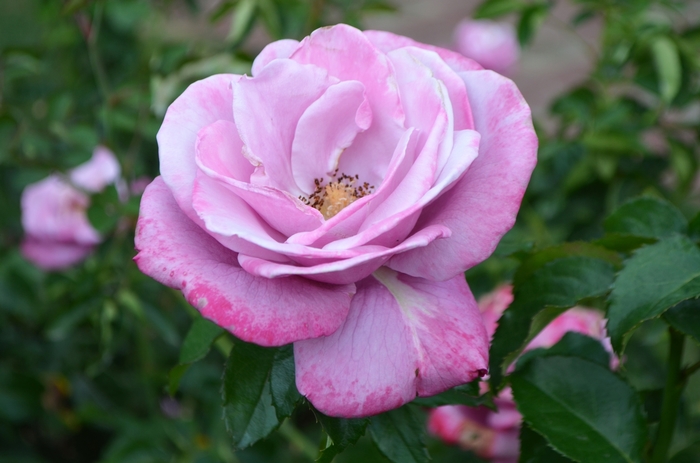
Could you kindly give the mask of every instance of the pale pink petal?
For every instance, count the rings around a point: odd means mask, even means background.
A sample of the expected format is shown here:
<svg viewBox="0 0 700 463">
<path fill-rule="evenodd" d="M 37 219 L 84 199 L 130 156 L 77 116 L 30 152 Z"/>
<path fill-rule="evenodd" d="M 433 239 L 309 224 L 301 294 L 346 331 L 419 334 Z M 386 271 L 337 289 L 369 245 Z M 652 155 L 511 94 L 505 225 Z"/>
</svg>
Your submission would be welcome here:
<svg viewBox="0 0 700 463">
<path fill-rule="evenodd" d="M 519 58 L 519 44 L 515 28 L 512 24 L 495 22 L 487 20 L 462 20 L 454 31 L 454 40 L 458 51 L 465 56 L 477 62 L 485 68 L 490 69 L 501 74 L 510 74 L 514 72 Z"/>
<path fill-rule="evenodd" d="M 374 47 L 359 30 L 347 25 L 340 24 L 333 27 L 318 29 L 302 41 L 299 47 L 290 58 L 301 63 L 312 64 L 328 70 L 329 74 L 341 80 L 357 80 L 364 84 L 368 100 L 373 114 L 372 127 L 358 135 L 353 143 L 340 157 L 339 172 L 351 176 L 358 175 L 360 181 L 376 185 L 380 183 L 391 160 L 391 156 L 404 130 L 404 115 L 393 72 L 386 56 Z M 349 59 L 348 50 L 352 50 L 352 59 Z"/>
<path fill-rule="evenodd" d="M 343 81 L 329 87 L 321 97 L 309 106 L 299 120 L 295 131 L 291 157 L 292 170 L 296 183 L 307 197 L 317 189 L 316 179 L 321 179 L 323 184 L 328 183 L 338 166 L 340 156 L 351 145 L 357 134 L 368 129 L 372 121 L 372 112 L 366 99 L 364 86 L 359 81 Z"/>
<path fill-rule="evenodd" d="M 276 59 L 283 59 L 288 58 L 299 45 L 299 41 L 291 39 L 281 39 L 266 45 L 253 61 L 251 72 L 252 76 L 257 76 L 268 63 Z"/>
<path fill-rule="evenodd" d="M 114 154 L 107 148 L 103 146 L 97 146 L 94 150 L 91 159 L 72 170 L 69 175 L 71 182 L 78 187 L 91 192 L 100 192 L 108 185 L 114 183 L 119 179 L 120 173 L 120 166 Z"/>
<path fill-rule="evenodd" d="M 37 266 L 45 270 L 60 270 L 71 266 L 85 259 L 92 251 L 95 247 L 72 243 L 50 242 L 42 242 L 28 235 L 21 243 L 20 248 L 22 255 L 28 260 Z"/>
<path fill-rule="evenodd" d="M 43 242 L 59 242 L 72 243 L 90 246 L 101 242 L 101 237 L 88 220 L 86 213 L 90 201 L 88 196 L 67 183 L 64 179 L 56 175 L 52 175 L 36 183 L 28 185 L 24 190 L 21 197 L 22 223 L 25 233 Z"/>
<path fill-rule="evenodd" d="M 414 399 L 418 395 L 431 395 L 471 380 L 486 372 L 488 347 L 486 334 L 475 302 L 463 277 L 440 283 L 430 282 L 397 274 L 383 267 L 372 276 L 357 283 L 357 293 L 353 299 L 348 317 L 338 330 L 328 337 L 294 343 L 298 390 L 319 410 L 331 416 L 354 417 L 376 414 L 399 406 Z"/>
<path fill-rule="evenodd" d="M 476 62 L 456 52 L 443 48 L 417 42 L 407 37 L 397 35 L 389 32 L 372 30 L 364 31 L 365 36 L 378 48 L 385 53 L 388 53 L 399 48 L 408 47 L 416 47 L 437 53 L 448 66 L 457 72 L 461 72 L 477 70 L 481 70 L 483 67 Z"/>
<path fill-rule="evenodd" d="M 317 253 L 321 257 L 323 252 L 332 253 L 354 253 L 354 256 L 325 262 L 314 265 L 298 266 L 268 261 L 241 253 L 239 257 L 239 262 L 244 269 L 253 274 L 267 278 L 274 278 L 292 275 L 301 275 L 320 282 L 335 284 L 347 284 L 357 281 L 366 277 L 383 265 L 392 255 L 419 247 L 423 247 L 436 239 L 449 237 L 450 231 L 444 227 L 436 225 L 421 230 L 393 248 L 388 248 L 380 246 L 359 246 L 351 250 L 343 251 L 328 251 L 322 250 Z"/>
<path fill-rule="evenodd" d="M 504 312 L 514 299 L 512 291 L 512 285 L 506 284 L 500 286 L 491 292 L 481 297 L 478 302 L 479 306 L 485 326 L 491 340 L 492 339 L 498 325 L 498 321 Z"/>
<path fill-rule="evenodd" d="M 327 71 L 318 67 L 300 64 L 291 60 L 274 60 L 264 67 L 255 78 L 244 77 L 234 85 L 234 117 L 241 139 L 245 146 L 245 154 L 252 163 L 262 168 L 252 181 L 267 186 L 271 186 L 297 196 L 304 194 L 295 183 L 290 162 L 295 129 L 300 118 L 309 105 L 319 98 L 327 88 L 338 80 L 329 77 Z"/>
<path fill-rule="evenodd" d="M 459 274 L 487 258 L 492 253 L 500 239 L 512 226 L 532 171 L 536 162 L 537 138 L 532 125 L 529 109 L 513 82 L 491 71 L 475 71 L 461 74 L 465 82 L 472 107 L 477 132 L 481 135 L 479 154 L 465 174 L 451 190 L 436 199 L 430 206 L 425 208 L 416 226 L 420 228 L 435 223 L 443 224 L 455 232 L 451 239 L 437 241 L 426 247 L 395 256 L 389 264 L 393 269 L 412 275 L 435 280 L 444 280 Z"/>
<path fill-rule="evenodd" d="M 175 202 L 169 190 L 159 176 L 148 188 L 143 195 L 136 235 L 136 247 L 139 252 L 135 259 L 141 271 L 164 284 L 181 290 L 188 301 L 206 317 L 245 341 L 267 346 L 277 346 L 304 339 L 330 335 L 338 328 L 346 316 L 354 290 L 353 285 L 330 286 L 295 277 L 273 280 L 258 278 L 247 273 L 237 265 L 236 254 L 223 247 L 184 215 Z"/>
<path fill-rule="evenodd" d="M 558 342 L 567 332 L 577 332 L 596 339 L 602 340 L 606 337 L 603 314 L 595 309 L 588 309 L 575 307 L 566 311 L 550 322 L 528 345 L 526 350 L 529 350 L 541 347 L 547 348 L 552 346 Z"/>
<path fill-rule="evenodd" d="M 207 175 L 213 179 L 227 184 L 228 188 L 247 203 L 266 223 L 285 236 L 302 231 L 307 231 L 315 229 L 323 223 L 323 217 L 320 212 L 303 204 L 299 199 L 292 197 L 287 193 L 272 188 L 252 184 L 239 180 L 246 175 L 241 175 L 241 170 L 247 169 L 248 178 L 252 172 L 252 166 L 240 153 L 240 143 L 232 146 L 230 138 L 230 129 L 235 127 L 231 122 L 219 121 L 201 130 L 198 137 L 196 161 L 199 168 Z M 236 211 L 232 208 L 231 212 L 235 217 Z"/>
<path fill-rule="evenodd" d="M 231 87 L 241 76 L 229 74 L 220 74 L 191 84 L 169 107 L 157 136 L 159 149 L 160 169 L 162 179 L 171 190 L 176 201 L 185 214 L 196 221 L 196 214 L 192 207 L 192 196 L 197 168 L 195 164 L 195 150 L 197 135 L 201 129 L 219 120 L 233 121 L 233 95 Z"/>
<path fill-rule="evenodd" d="M 254 169 L 249 160 L 243 156 L 243 144 L 238 134 L 235 124 L 231 121 L 219 120 L 210 125 L 204 127 L 198 132 L 195 145 L 196 161 L 202 161 L 207 167 L 220 175 L 241 181 L 249 182 Z"/>
</svg>

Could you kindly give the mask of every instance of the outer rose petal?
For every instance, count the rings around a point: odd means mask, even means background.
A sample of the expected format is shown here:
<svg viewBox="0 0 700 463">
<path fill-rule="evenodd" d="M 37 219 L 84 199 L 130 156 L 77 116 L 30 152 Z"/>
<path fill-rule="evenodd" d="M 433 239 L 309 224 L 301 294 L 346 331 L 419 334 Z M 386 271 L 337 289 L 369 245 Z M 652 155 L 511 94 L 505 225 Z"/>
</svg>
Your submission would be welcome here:
<svg viewBox="0 0 700 463">
<path fill-rule="evenodd" d="M 474 60 L 487 69 L 493 70 L 501 74 L 508 74 L 514 71 L 519 58 L 519 45 L 515 29 L 511 24 L 501 23 L 485 20 L 464 20 L 455 28 L 454 38 L 458 51 L 466 57 Z"/>
<path fill-rule="evenodd" d="M 241 77 L 230 74 L 220 74 L 191 84 L 168 108 L 162 125 L 157 135 L 162 180 L 170 189 L 177 203 L 187 216 L 195 220 L 197 216 L 192 207 L 192 196 L 196 171 L 194 151 L 198 132 L 203 128 L 219 120 L 233 121 L 233 97 L 231 85 Z"/>
<path fill-rule="evenodd" d="M 181 290 L 189 303 L 198 308 L 202 314 L 243 340 L 266 346 L 277 346 L 303 339 L 326 336 L 334 332 L 346 317 L 354 289 L 354 285 L 330 286 L 295 277 L 273 280 L 254 277 L 238 267 L 235 253 L 229 251 L 208 235 L 182 213 L 162 179 L 158 176 L 143 194 L 135 244 L 139 253 L 135 258 L 140 270 L 164 284 Z"/>
<path fill-rule="evenodd" d="M 481 70 L 482 66 L 478 63 L 460 54 L 447 49 L 417 42 L 407 37 L 397 35 L 383 31 L 370 30 L 364 31 L 364 35 L 378 48 L 386 54 L 396 49 L 406 47 L 416 47 L 435 52 L 456 72 L 461 72 L 477 70 Z"/>
<path fill-rule="evenodd" d="M 413 399 L 418 395 L 432 395 L 459 384 L 467 382 L 486 372 L 488 346 L 487 338 L 476 304 L 463 276 L 444 282 L 436 283 L 397 274 L 383 267 L 373 275 L 357 283 L 358 291 L 353 300 L 348 318 L 332 336 L 294 343 L 298 390 L 322 412 L 332 416 L 354 417 L 375 414 L 397 407 Z"/>
<path fill-rule="evenodd" d="M 530 110 L 513 82 L 491 71 L 476 71 L 460 74 L 465 81 L 472 108 L 477 132 L 481 135 L 479 155 L 456 185 L 425 209 L 415 228 L 419 229 L 431 224 L 440 223 L 455 231 L 451 239 L 437 241 L 426 247 L 395 256 L 388 264 L 391 268 L 407 274 L 440 281 L 454 277 L 487 258 L 493 251 L 501 238 L 514 224 L 517 212 L 531 174 L 536 162 L 537 138 L 532 125 Z"/>
<path fill-rule="evenodd" d="M 299 47 L 299 41 L 291 39 L 283 39 L 271 43 L 264 47 L 254 60 L 252 65 L 251 74 L 256 77 L 268 63 L 276 59 L 282 59 L 287 58 Z"/>
<path fill-rule="evenodd" d="M 42 242 L 28 235 L 22 242 L 20 248 L 23 256 L 37 266 L 45 270 L 56 270 L 66 268 L 83 260 L 93 250 L 93 246 L 89 246 L 73 243 L 49 242 Z"/>
<path fill-rule="evenodd" d="M 69 175 L 72 182 L 77 186 L 91 192 L 97 192 L 101 191 L 108 185 L 117 181 L 120 175 L 120 166 L 114 154 L 107 148 L 103 146 L 97 146 L 94 150 L 91 159 L 85 163 L 73 169 Z"/>
</svg>

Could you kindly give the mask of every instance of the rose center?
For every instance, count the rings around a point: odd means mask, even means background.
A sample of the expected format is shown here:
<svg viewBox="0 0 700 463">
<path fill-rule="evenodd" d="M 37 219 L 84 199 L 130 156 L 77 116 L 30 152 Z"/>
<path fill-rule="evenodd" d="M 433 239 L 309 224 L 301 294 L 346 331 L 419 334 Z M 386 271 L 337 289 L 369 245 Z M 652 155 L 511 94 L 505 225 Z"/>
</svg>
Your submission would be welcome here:
<svg viewBox="0 0 700 463">
<path fill-rule="evenodd" d="M 327 221 L 336 215 L 343 209 L 351 204 L 358 199 L 372 193 L 375 187 L 365 182 L 360 185 L 359 179 L 359 175 L 351 176 L 342 173 L 339 178 L 336 171 L 331 176 L 330 181 L 324 183 L 324 179 L 313 179 L 316 186 L 315 191 L 307 198 L 301 195 L 299 199 L 306 204 L 319 210 Z"/>
</svg>

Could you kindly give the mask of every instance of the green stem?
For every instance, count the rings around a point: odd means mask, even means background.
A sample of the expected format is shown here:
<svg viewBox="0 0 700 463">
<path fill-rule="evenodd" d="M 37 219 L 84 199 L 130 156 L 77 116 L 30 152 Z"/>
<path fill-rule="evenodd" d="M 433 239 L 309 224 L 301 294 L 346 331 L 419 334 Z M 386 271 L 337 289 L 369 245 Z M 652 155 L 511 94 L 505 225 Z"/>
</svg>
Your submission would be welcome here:
<svg viewBox="0 0 700 463">
<path fill-rule="evenodd" d="M 668 368 L 662 404 L 661 414 L 661 418 L 652 454 L 651 463 L 663 463 L 667 461 L 667 457 L 673 435 L 679 403 L 684 385 L 681 376 L 681 362 L 683 354 L 684 338 L 683 334 L 669 326 L 670 343 L 669 350 Z"/>
<path fill-rule="evenodd" d="M 291 422 L 288 418 L 282 424 L 279 428 L 279 433 L 283 436 L 304 455 L 312 461 L 315 461 L 318 454 L 318 450 L 316 446 L 308 440 L 306 436 L 299 431 Z"/>
<path fill-rule="evenodd" d="M 89 58 L 99 91 L 102 97 L 104 110 L 105 111 L 103 123 L 105 132 L 109 135 L 107 116 L 107 111 L 109 111 L 110 89 L 106 73 L 101 61 L 97 42 L 100 30 L 103 13 L 103 2 L 97 2 L 95 6 L 95 11 L 93 20 L 91 25 L 90 34 L 87 40 L 88 52 Z"/>
<path fill-rule="evenodd" d="M 687 367 L 683 372 L 683 380 L 686 380 L 696 372 L 700 369 L 700 362 L 696 362 L 696 363 Z"/>
</svg>

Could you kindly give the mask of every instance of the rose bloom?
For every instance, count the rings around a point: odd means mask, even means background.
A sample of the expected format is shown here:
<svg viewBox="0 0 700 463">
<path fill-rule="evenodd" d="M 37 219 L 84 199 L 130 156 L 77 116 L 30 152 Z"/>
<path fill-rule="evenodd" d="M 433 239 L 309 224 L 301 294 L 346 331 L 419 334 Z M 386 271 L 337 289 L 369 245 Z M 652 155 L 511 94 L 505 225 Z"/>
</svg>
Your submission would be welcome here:
<svg viewBox="0 0 700 463">
<path fill-rule="evenodd" d="M 455 53 L 391 34 L 340 25 L 319 29 L 302 41 L 282 40 L 268 45 L 253 62 L 252 76 L 217 75 L 193 84 L 169 107 L 158 135 L 161 175 L 144 191 L 136 237 L 138 268 L 160 282 L 179 289 L 202 314 L 243 340 L 271 347 L 294 342 L 297 389 L 317 408 L 328 415 L 350 417 L 375 414 L 471 380 L 487 372 L 488 338 L 475 301 L 462 272 L 489 256 L 504 233 L 511 227 L 536 160 L 537 143 L 529 110 L 513 82 Z"/>
<path fill-rule="evenodd" d="M 25 233 L 20 249 L 25 258 L 39 267 L 48 270 L 63 269 L 83 260 L 101 240 L 100 235 L 90 223 L 87 217 L 87 209 L 90 203 L 89 194 L 100 192 L 108 185 L 118 181 L 120 174 L 120 166 L 114 154 L 105 146 L 96 146 L 90 160 L 72 170 L 65 176 L 54 174 L 38 182 L 29 185 L 24 189 L 21 199 L 22 223 Z"/>
<path fill-rule="evenodd" d="M 482 67 L 507 75 L 514 73 L 518 64 L 520 49 L 515 29 L 511 24 L 494 22 L 487 20 L 473 20 L 467 19 L 460 22 L 453 33 L 456 49 L 463 55 L 478 62 Z"/>
<path fill-rule="evenodd" d="M 522 417 L 516 408 L 511 389 L 507 386 L 494 400 L 498 410 L 494 411 L 486 407 L 444 406 L 431 410 L 428 422 L 428 430 L 449 444 L 457 444 L 495 463 L 514 463 L 518 461 L 520 444 L 519 435 Z M 593 309 L 574 307 L 561 314 L 546 326 L 527 346 L 525 351 L 553 346 L 568 332 L 577 332 L 598 339 L 611 354 L 611 368 L 617 368 L 617 359 L 612 353 L 612 347 L 605 329 L 605 321 L 601 312 Z M 499 318 L 513 300 L 512 287 L 508 285 L 503 285 L 480 299 L 478 303 L 490 338 L 494 335 Z M 486 383 L 481 383 L 483 394 L 488 390 Z"/>
</svg>

